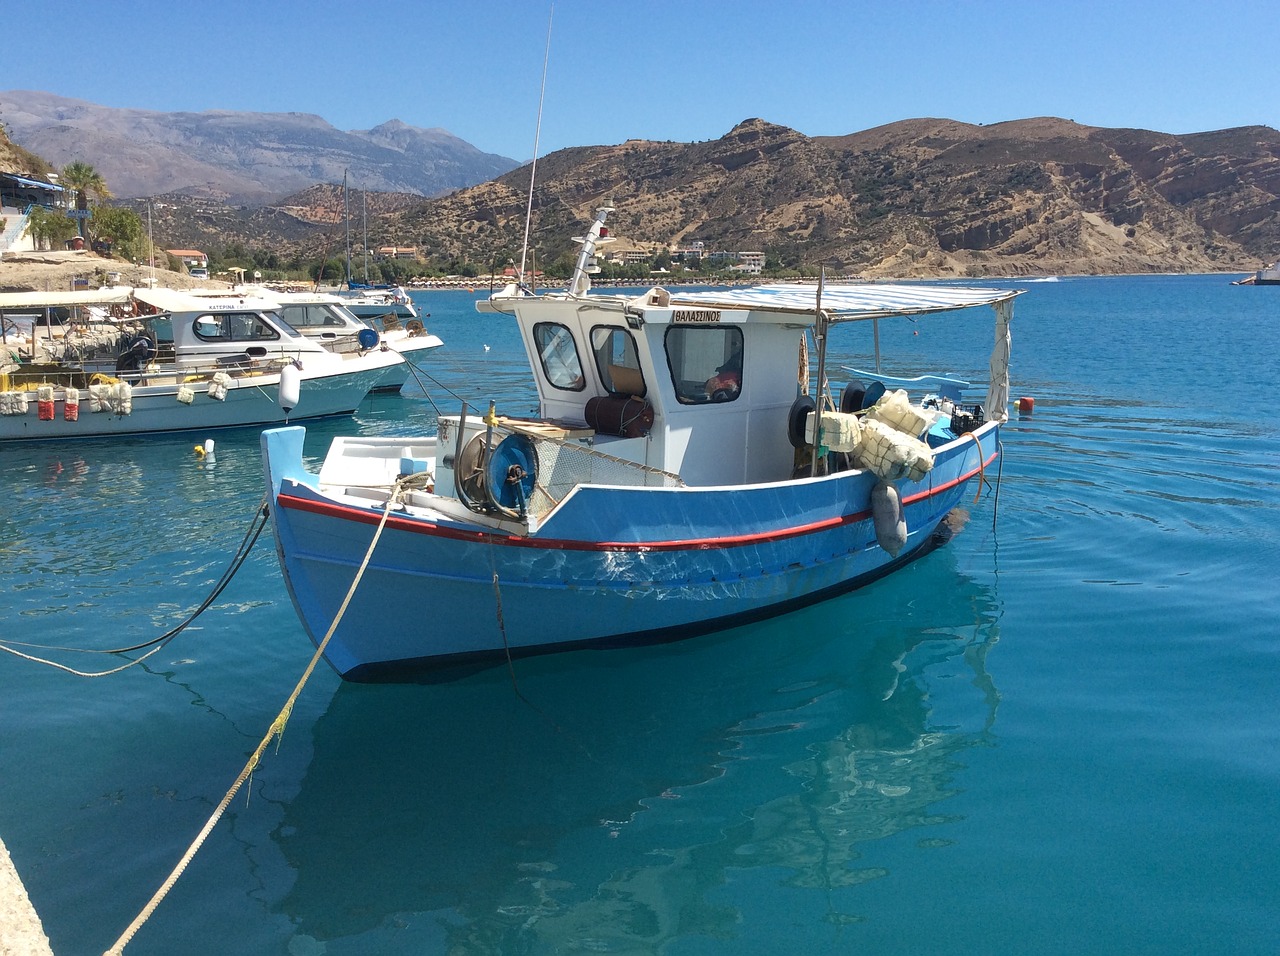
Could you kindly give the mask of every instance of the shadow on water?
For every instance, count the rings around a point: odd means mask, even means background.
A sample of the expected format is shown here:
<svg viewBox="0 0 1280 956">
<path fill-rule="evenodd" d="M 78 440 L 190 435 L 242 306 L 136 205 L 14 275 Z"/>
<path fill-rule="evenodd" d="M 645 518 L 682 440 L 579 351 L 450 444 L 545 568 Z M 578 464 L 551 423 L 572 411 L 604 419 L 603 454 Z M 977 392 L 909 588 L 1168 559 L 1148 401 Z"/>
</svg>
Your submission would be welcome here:
<svg viewBox="0 0 1280 956">
<path fill-rule="evenodd" d="M 581 946 L 651 951 L 684 936 L 734 937 L 751 903 L 734 895 L 730 875 L 744 870 L 782 872 L 785 886 L 819 896 L 824 922 L 855 921 L 840 909 L 858 905 L 845 893 L 887 871 L 858 864 L 864 846 L 902 831 L 945 822 L 938 805 L 955 792 L 963 750 L 986 742 L 999 700 L 985 660 L 997 637 L 1000 610 L 993 592 L 960 574 L 944 549 L 870 588 L 779 619 L 675 645 L 621 651 L 576 653 L 516 662 L 517 694 L 504 667 L 439 685 L 342 685 L 314 726 L 312 762 L 274 837 L 297 880 L 278 906 L 302 938 L 329 940 L 409 927 L 470 952 L 554 951 Z"/>
</svg>

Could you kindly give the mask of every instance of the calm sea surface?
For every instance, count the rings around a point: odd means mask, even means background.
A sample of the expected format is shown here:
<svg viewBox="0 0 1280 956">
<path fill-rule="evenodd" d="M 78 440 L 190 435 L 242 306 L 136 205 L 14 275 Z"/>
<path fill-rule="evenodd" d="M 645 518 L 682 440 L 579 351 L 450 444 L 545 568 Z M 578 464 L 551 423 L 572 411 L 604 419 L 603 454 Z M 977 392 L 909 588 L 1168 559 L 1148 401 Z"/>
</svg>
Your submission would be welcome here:
<svg viewBox="0 0 1280 956">
<path fill-rule="evenodd" d="M 866 589 L 782 619 L 655 649 L 568 654 L 517 663 L 519 697 L 503 668 L 437 686 L 344 685 L 322 665 L 305 689 L 286 729 L 171 893 L 126 949 L 131 954 L 885 954 L 1275 954 L 1280 941 L 1280 432 L 1271 406 L 1280 386 L 1280 289 L 1232 287 L 1224 277 L 1144 277 L 1024 282 L 1013 327 L 1013 396 L 1033 396 L 1035 413 L 1010 420 L 997 509 L 986 495 L 949 545 Z M 265 537 L 211 608 L 146 665 L 88 680 L 0 653 L 0 830 L 59 956 L 102 953 L 142 909 L 230 787 L 312 655 Z M 221 433 L 213 466 L 192 454 L 203 435 L 0 448 L 0 639 L 32 644 L 113 649 L 157 637 L 197 607 L 224 573 L 263 496 L 256 433 Z M 461 396 L 518 415 L 533 405 L 510 320 L 474 313 L 468 293 L 418 295 L 444 345 L 424 363 L 435 381 L 367 401 L 356 418 L 309 427 L 307 451 L 319 459 L 332 435 L 426 429 Z M 991 311 L 883 327 L 885 371 L 943 368 L 984 381 Z M 835 362 L 866 366 L 870 344 L 858 330 L 840 330 Z M 122 659 L 55 652 L 56 660 L 96 672 Z"/>
</svg>

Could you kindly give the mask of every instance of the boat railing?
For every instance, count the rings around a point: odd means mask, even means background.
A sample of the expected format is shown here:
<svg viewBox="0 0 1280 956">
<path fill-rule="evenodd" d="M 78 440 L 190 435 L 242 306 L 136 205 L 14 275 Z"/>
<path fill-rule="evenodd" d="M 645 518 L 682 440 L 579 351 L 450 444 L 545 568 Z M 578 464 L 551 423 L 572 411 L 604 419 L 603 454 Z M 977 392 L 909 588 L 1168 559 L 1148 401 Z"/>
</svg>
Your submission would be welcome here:
<svg viewBox="0 0 1280 956">
<path fill-rule="evenodd" d="M 124 382 L 134 387 L 159 386 L 208 385 L 219 375 L 234 380 L 276 376 L 291 360 L 278 358 L 263 359 L 235 356 L 212 362 L 177 365 L 172 362 L 153 361 L 130 369 L 117 368 L 117 356 L 105 355 L 100 358 L 77 363 L 21 364 L 6 367 L 7 388 L 30 391 L 41 385 L 84 388 L 94 385 Z"/>
</svg>

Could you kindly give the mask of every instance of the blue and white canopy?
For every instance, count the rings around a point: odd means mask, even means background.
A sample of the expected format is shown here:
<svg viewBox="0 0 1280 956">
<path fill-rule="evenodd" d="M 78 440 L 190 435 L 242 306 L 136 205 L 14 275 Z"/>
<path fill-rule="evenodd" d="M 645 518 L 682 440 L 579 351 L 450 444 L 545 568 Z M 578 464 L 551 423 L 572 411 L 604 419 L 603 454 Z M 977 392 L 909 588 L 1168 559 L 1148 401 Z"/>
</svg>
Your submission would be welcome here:
<svg viewBox="0 0 1280 956">
<path fill-rule="evenodd" d="M 1009 301 L 1024 291 L 933 285 L 886 284 L 828 285 L 822 288 L 819 304 L 817 285 L 796 283 L 725 289 L 702 292 L 673 292 L 670 299 L 673 306 L 695 305 L 702 308 L 747 309 L 755 311 L 801 315 L 814 315 L 819 306 L 833 323 L 895 316 L 908 316 L 948 311 Z"/>
<path fill-rule="evenodd" d="M 61 192 L 65 191 L 63 186 L 10 173 L 3 173 L 3 178 L 7 179 L 21 186 L 57 192 Z"/>
</svg>

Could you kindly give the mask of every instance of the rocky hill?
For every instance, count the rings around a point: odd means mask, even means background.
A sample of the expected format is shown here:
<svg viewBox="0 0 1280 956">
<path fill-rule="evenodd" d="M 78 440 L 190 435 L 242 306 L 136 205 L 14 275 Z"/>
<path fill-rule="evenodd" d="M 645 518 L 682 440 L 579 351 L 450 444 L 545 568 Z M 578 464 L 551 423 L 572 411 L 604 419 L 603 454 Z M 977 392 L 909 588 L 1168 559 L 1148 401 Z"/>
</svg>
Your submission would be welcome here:
<svg viewBox="0 0 1280 956">
<path fill-rule="evenodd" d="M 569 249 L 598 204 L 610 199 L 619 210 L 611 220 L 614 234 L 645 247 L 699 239 L 710 249 L 763 251 L 784 264 L 825 263 L 834 271 L 896 276 L 1247 270 L 1280 251 L 1280 132 L 1265 126 L 1181 136 L 1137 130 L 1098 129 L 1051 117 L 981 127 L 944 120 L 909 120 L 839 138 L 812 138 L 758 119 L 746 120 L 719 140 L 694 145 L 641 141 L 560 151 L 538 162 L 534 228 L 544 261 Z M 466 255 L 474 261 L 500 260 L 518 245 L 523 232 L 529 173 L 525 168 L 421 206 L 387 223 L 405 239 L 441 256 Z"/>
<path fill-rule="evenodd" d="M 349 170 L 350 181 L 364 189 L 431 196 L 487 180 L 518 165 L 514 160 L 481 151 L 444 130 L 413 128 L 395 119 L 369 130 L 339 131 L 317 115 L 220 111 L 176 113 L 110 108 L 38 91 L 0 91 L 0 117 L 14 142 L 60 167 L 76 159 L 90 163 L 102 174 L 118 198 L 181 194 L 238 205 L 266 203 L 322 182 L 340 182 Z"/>
</svg>

